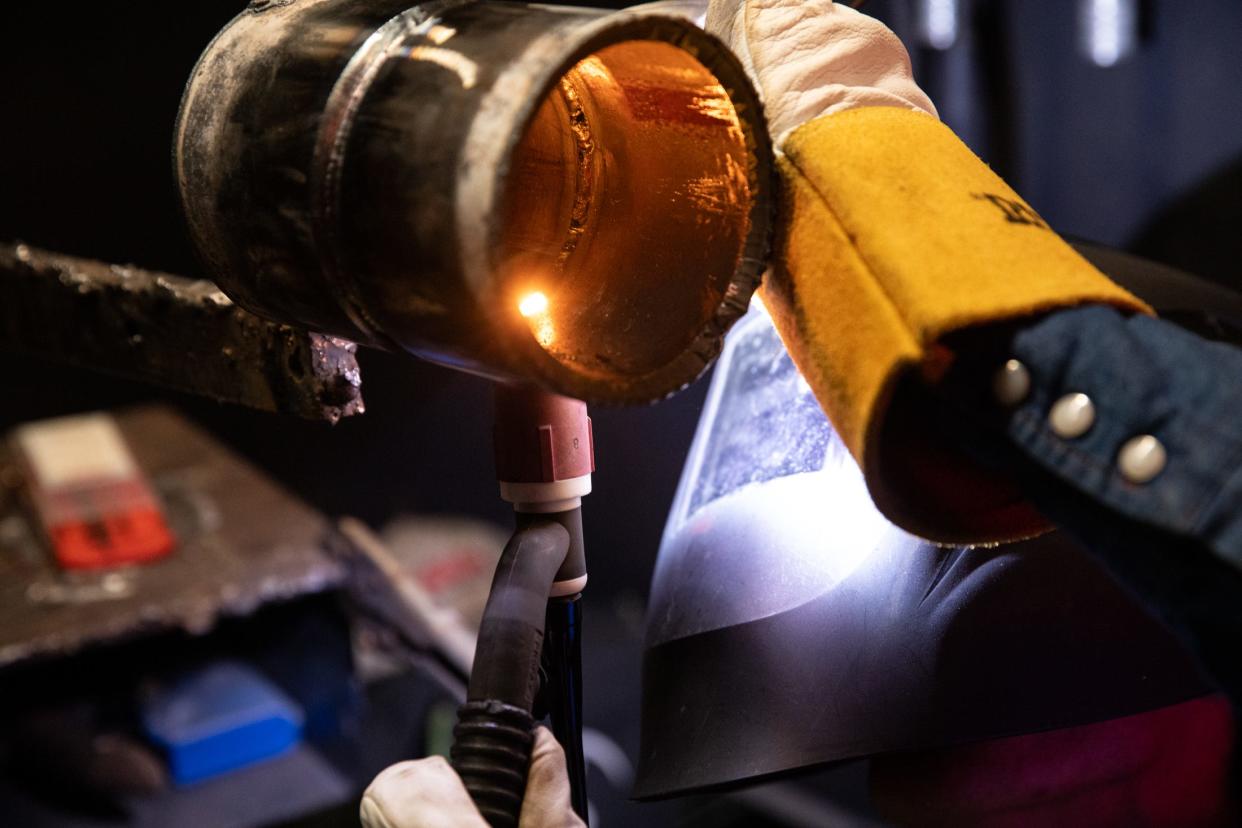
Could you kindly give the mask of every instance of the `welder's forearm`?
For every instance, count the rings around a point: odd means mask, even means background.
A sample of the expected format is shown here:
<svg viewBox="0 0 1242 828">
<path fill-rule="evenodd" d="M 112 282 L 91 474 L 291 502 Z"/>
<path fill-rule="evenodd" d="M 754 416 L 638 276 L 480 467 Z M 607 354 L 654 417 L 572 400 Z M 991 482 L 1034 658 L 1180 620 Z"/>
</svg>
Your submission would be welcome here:
<svg viewBox="0 0 1242 828">
<path fill-rule="evenodd" d="M 964 357 L 943 390 L 952 404 L 973 422 L 1000 435 L 1012 450 L 1009 462 L 1033 465 L 1065 489 L 1064 496 L 1095 504 L 1099 514 L 1136 522 L 1175 536 L 1196 539 L 1232 568 L 1242 571 L 1242 369 L 1242 350 L 1224 343 L 1211 342 L 1163 320 L 1142 316 L 1128 317 L 1110 308 L 1090 306 L 1060 311 L 1018 328 Z M 1042 509 L 1048 509 L 1040 486 L 1028 492 Z M 972 442 L 972 430 L 959 434 L 962 442 Z"/>
<path fill-rule="evenodd" d="M 1037 532 L 1045 524 L 1017 497 L 996 496 L 986 503 L 976 493 L 1000 493 L 1004 481 L 985 478 L 959 455 L 947 456 L 922 421 L 889 404 L 901 376 L 935 374 L 943 364 L 943 341 L 960 331 L 1086 303 L 1107 304 L 1142 313 L 1146 307 L 1087 263 L 943 124 L 926 114 L 895 107 L 871 107 L 825 115 L 796 128 L 785 140 L 779 166 L 783 187 L 785 220 L 763 296 L 790 354 L 865 474 L 872 498 L 886 517 L 911 533 L 943 543 L 973 543 L 1011 540 Z M 924 469 L 938 469 L 963 485 L 926 480 Z"/>
<path fill-rule="evenodd" d="M 1235 702 L 1242 702 L 1242 669 L 1236 656 L 1242 627 L 1242 477 L 1242 383 L 1242 349 L 1207 341 L 1160 319 L 1126 316 L 1105 307 L 1084 307 L 1059 312 L 1012 330 L 975 333 L 963 345 L 961 362 L 926 403 L 943 429 L 965 452 L 1015 478 L 1035 506 L 1061 528 L 1080 539 L 1111 573 L 1183 634 Z"/>
</svg>

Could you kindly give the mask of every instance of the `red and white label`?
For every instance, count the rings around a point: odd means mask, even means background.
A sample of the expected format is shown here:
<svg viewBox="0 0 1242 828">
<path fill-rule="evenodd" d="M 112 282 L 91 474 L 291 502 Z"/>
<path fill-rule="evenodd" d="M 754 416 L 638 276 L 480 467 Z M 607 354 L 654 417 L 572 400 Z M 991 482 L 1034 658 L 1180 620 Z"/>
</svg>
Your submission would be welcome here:
<svg viewBox="0 0 1242 828">
<path fill-rule="evenodd" d="M 89 414 L 33 423 L 16 429 L 15 442 L 29 476 L 29 496 L 58 564 L 67 569 L 101 568 L 149 562 L 166 556 L 177 544 L 164 518 L 159 501 L 133 457 L 113 419 L 106 414 Z"/>
</svg>

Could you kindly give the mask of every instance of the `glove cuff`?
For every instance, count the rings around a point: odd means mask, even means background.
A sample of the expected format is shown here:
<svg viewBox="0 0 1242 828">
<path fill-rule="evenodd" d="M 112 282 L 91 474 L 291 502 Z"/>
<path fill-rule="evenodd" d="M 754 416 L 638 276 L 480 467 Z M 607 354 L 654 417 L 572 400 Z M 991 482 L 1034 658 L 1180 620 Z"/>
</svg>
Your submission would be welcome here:
<svg viewBox="0 0 1242 828">
<path fill-rule="evenodd" d="M 919 395 L 894 396 L 901 378 L 915 376 L 933 382 L 954 358 L 944 339 L 955 332 L 1020 319 L 1075 305 L 1102 302 L 1133 313 L 1150 309 L 1087 263 L 944 125 L 926 114 L 889 106 L 851 110 L 816 119 L 791 132 L 778 165 L 783 183 L 783 216 L 778 263 L 762 293 L 790 353 L 863 470 L 875 504 L 898 526 L 934 541 L 954 544 L 1005 541 L 1037 534 L 1048 527 L 1011 484 L 978 466 L 940 436 L 932 418 L 918 415 Z"/>
</svg>

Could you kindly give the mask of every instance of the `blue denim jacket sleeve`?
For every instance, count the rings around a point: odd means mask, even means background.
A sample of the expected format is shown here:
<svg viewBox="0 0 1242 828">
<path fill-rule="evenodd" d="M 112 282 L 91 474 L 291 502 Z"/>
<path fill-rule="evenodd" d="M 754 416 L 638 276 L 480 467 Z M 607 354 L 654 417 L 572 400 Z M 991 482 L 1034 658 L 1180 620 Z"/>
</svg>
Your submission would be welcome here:
<svg viewBox="0 0 1242 828">
<path fill-rule="evenodd" d="M 977 459 L 1013 475 L 1034 505 L 1063 529 L 1078 537 L 1105 566 L 1181 634 L 1198 653 L 1206 668 L 1238 704 L 1242 699 L 1242 535 L 1242 349 L 1206 340 L 1160 318 L 1126 317 L 1107 307 L 1087 306 L 1054 313 L 1017 328 L 991 332 L 959 349 L 966 356 L 940 389 L 943 405 L 937 408 L 942 431 Z M 1130 482 L 1119 470 L 1119 455 L 1125 442 L 1138 435 L 1154 435 L 1168 453 L 1165 467 L 1147 483 Z M 1059 437 L 1048 419 L 1055 401 L 1073 392 L 1088 395 L 1096 412 L 1090 428 L 1076 438 Z M 1032 376 L 1029 393 L 1011 408 L 1001 405 L 990 390 L 993 373 L 1007 358 L 1020 360 Z"/>
<path fill-rule="evenodd" d="M 1125 317 L 1110 308 L 1091 306 L 1055 313 L 1017 332 L 1012 339 L 1012 357 L 1025 364 L 1032 378 L 1031 392 L 1008 414 L 1003 426 L 1010 440 L 1030 462 L 1037 463 L 1082 496 L 1099 503 L 1103 511 L 1202 542 L 1217 556 L 1242 570 L 1242 351 L 1228 344 L 1209 342 L 1168 322 L 1144 316 Z M 1119 471 L 1119 454 L 1126 441 L 1140 435 L 1153 435 L 1164 447 L 1168 459 L 1162 471 L 1147 483 L 1132 483 Z M 1052 430 L 1048 416 L 1055 401 L 1076 391 L 1087 395 L 1094 405 L 1094 424 L 1079 438 L 1062 438 Z"/>
</svg>

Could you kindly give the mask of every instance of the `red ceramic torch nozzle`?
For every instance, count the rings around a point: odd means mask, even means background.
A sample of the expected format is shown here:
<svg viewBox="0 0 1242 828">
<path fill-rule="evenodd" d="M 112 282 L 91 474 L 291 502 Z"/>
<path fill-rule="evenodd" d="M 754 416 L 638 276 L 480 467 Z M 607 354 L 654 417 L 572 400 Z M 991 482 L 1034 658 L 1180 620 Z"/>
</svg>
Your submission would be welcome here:
<svg viewBox="0 0 1242 828">
<path fill-rule="evenodd" d="M 497 473 L 503 499 L 513 503 L 518 511 L 539 512 L 560 511 L 577 506 L 582 495 L 589 493 L 594 462 L 591 422 L 584 402 L 546 392 L 529 385 L 496 385 L 494 439 Z"/>
</svg>

